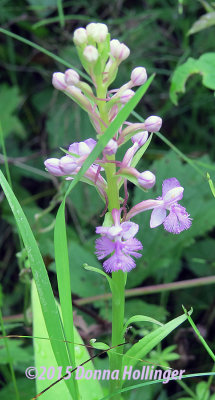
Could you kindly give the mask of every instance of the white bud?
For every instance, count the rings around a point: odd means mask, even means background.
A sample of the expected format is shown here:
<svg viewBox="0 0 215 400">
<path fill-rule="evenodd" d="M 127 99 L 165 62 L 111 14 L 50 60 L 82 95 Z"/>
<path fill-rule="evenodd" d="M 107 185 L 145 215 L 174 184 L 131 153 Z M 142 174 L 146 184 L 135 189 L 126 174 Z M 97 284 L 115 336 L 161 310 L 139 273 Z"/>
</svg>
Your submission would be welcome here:
<svg viewBox="0 0 215 400">
<path fill-rule="evenodd" d="M 147 76 L 146 69 L 143 67 L 137 67 L 132 71 L 131 75 L 131 79 L 133 86 L 138 86 L 143 85 L 146 81 L 147 80 Z"/>
<path fill-rule="evenodd" d="M 87 35 L 88 37 L 92 37 L 92 39 L 97 29 L 96 26 L 98 25 L 95 23 L 91 23 L 87 25 L 86 28 Z"/>
<path fill-rule="evenodd" d="M 149 189 L 153 187 L 156 181 L 156 177 L 155 176 L 152 172 L 148 171 L 143 171 L 145 172 L 140 173 L 138 177 L 138 181 L 139 185 L 146 189 Z"/>
<path fill-rule="evenodd" d="M 73 39 L 75 44 L 78 46 L 79 45 L 81 45 L 87 42 L 87 34 L 86 29 L 82 28 L 79 28 L 75 30 L 74 33 Z"/>
<path fill-rule="evenodd" d="M 162 125 L 162 119 L 160 117 L 156 116 L 150 116 L 145 120 L 144 125 L 145 129 L 150 132 L 158 132 L 160 129 Z"/>
<path fill-rule="evenodd" d="M 97 31 L 98 29 L 96 41 L 101 42 L 105 41 L 106 38 L 108 33 L 108 28 L 105 24 L 101 23 L 98 23 L 97 26 Z"/>
<path fill-rule="evenodd" d="M 116 153 L 118 148 L 117 142 L 113 139 L 111 139 L 106 146 L 103 151 L 103 153 L 108 155 L 112 155 Z"/>
<path fill-rule="evenodd" d="M 120 97 L 120 102 L 123 104 L 125 104 L 134 96 L 135 92 L 133 90 L 129 89 L 128 89 L 124 91 Z"/>
<path fill-rule="evenodd" d="M 52 83 L 55 88 L 59 90 L 65 90 L 67 87 L 67 85 L 65 81 L 65 75 L 63 73 L 59 72 L 55 72 L 52 77 Z"/>
<path fill-rule="evenodd" d="M 102 23 L 91 23 L 87 25 L 86 29 L 88 37 L 91 38 L 97 42 L 101 42 L 105 41 L 106 38 L 108 33 L 108 29 L 106 25 Z"/>
<path fill-rule="evenodd" d="M 77 163 L 75 162 L 73 157 L 67 156 L 65 156 L 61 158 L 59 164 L 60 168 L 65 175 L 73 173 L 76 169 L 77 167 Z"/>
<path fill-rule="evenodd" d="M 91 45 L 89 45 L 85 47 L 83 54 L 86 60 L 91 63 L 96 62 L 98 58 L 99 54 L 98 55 L 98 50 L 96 49 L 97 48 Z"/>
<path fill-rule="evenodd" d="M 131 139 L 132 143 L 137 143 L 139 147 L 143 146 L 144 145 L 148 138 L 148 133 L 147 131 L 144 131 L 140 132 L 134 135 Z"/>
<path fill-rule="evenodd" d="M 130 50 L 124 43 L 120 43 L 119 40 L 115 39 L 114 39 L 110 41 L 110 45 L 111 55 L 115 58 L 121 61 L 125 60 L 129 55 L 130 54 Z"/>
<path fill-rule="evenodd" d="M 65 71 L 65 80 L 66 84 L 71 85 L 77 85 L 79 83 L 80 77 L 78 73 L 74 70 L 73 69 L 69 69 Z"/>
</svg>

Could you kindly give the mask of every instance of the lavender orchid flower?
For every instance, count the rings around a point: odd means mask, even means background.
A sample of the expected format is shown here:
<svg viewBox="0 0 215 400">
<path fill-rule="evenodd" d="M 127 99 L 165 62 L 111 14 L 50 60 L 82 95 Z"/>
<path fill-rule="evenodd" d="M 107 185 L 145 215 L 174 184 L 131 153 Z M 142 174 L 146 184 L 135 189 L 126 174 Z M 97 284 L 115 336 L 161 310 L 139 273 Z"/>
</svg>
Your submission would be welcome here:
<svg viewBox="0 0 215 400">
<path fill-rule="evenodd" d="M 131 256 L 138 258 L 142 256 L 137 252 L 143 248 L 141 242 L 134 237 L 139 229 L 138 224 L 129 221 L 127 222 L 120 223 L 120 217 L 121 211 L 113 208 L 112 212 L 112 216 L 115 224 L 109 227 L 100 226 L 96 228 L 96 233 L 102 235 L 102 237 L 96 240 L 96 255 L 99 260 L 104 258 L 112 254 L 103 264 L 104 270 L 109 273 L 120 270 L 124 272 L 128 272 L 136 266 L 135 262 Z"/>
<path fill-rule="evenodd" d="M 167 231 L 174 234 L 178 234 L 185 230 L 189 229 L 191 225 L 192 220 L 184 207 L 177 203 L 183 198 L 183 193 L 184 189 L 176 178 L 171 178 L 163 181 L 162 190 L 162 196 L 157 198 L 157 200 L 147 200 L 140 203 L 133 207 L 128 213 L 126 218 L 127 220 L 140 213 L 147 210 L 153 209 L 151 216 L 150 223 L 150 227 L 154 228 L 162 224 Z M 167 216 L 166 210 L 170 213 Z"/>
</svg>

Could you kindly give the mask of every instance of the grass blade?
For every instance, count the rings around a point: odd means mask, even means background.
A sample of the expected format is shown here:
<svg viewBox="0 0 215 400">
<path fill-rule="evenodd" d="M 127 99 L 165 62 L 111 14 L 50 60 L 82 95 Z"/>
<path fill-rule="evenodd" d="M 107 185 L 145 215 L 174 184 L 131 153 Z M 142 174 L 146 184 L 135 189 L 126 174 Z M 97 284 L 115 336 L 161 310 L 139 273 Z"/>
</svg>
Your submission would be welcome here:
<svg viewBox="0 0 215 400">
<path fill-rule="evenodd" d="M 71 286 L 69 265 L 69 261 L 67 243 L 67 238 L 66 233 L 64 212 L 65 208 L 65 198 L 62 203 L 63 205 L 59 210 L 58 220 L 56 222 L 54 233 L 54 239 L 55 257 L 57 277 L 59 295 L 63 321 L 65 336 L 65 340 L 73 342 L 71 343 L 67 343 L 67 346 L 71 360 L 71 363 L 68 365 L 76 366 L 75 355 L 74 337 L 73 320 L 73 311 L 71 290 Z M 74 374 L 72 374 L 72 378 L 76 394 L 75 399 L 79 398 L 77 381 Z"/>
<path fill-rule="evenodd" d="M 63 9 L 62 2 L 62 0 L 57 0 L 57 3 L 59 18 L 61 28 L 63 28 L 65 25 L 65 21 Z"/>
</svg>

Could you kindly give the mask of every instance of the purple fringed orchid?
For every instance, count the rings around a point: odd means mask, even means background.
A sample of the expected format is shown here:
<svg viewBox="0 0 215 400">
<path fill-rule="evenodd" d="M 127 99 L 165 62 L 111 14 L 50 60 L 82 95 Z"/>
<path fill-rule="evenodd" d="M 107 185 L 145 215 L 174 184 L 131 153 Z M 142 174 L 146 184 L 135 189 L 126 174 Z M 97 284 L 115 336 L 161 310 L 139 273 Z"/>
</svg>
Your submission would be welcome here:
<svg viewBox="0 0 215 400">
<path fill-rule="evenodd" d="M 131 256 L 138 258 L 142 256 L 137 252 L 143 248 L 143 247 L 140 241 L 133 237 L 137 234 L 139 228 L 138 224 L 129 221 L 120 223 L 120 217 L 121 211 L 116 209 L 112 209 L 112 215 L 114 223 L 111 227 L 100 226 L 96 228 L 96 233 L 103 236 L 97 239 L 96 240 L 96 255 L 99 260 L 111 255 L 103 264 L 104 270 L 108 273 L 120 270 L 124 272 L 128 272 L 136 266 L 135 262 Z"/>
<path fill-rule="evenodd" d="M 131 209 L 127 215 L 126 219 L 129 219 L 141 212 L 148 210 L 153 209 L 151 216 L 150 223 L 150 227 L 154 228 L 162 224 L 167 231 L 176 234 L 178 234 L 185 230 L 189 229 L 191 225 L 192 220 L 184 207 L 177 203 L 183 198 L 183 193 L 184 189 L 176 178 L 171 178 L 163 181 L 162 190 L 162 196 L 157 198 L 156 200 L 146 200 L 138 204 Z M 166 209 L 170 213 L 167 215 Z"/>
</svg>

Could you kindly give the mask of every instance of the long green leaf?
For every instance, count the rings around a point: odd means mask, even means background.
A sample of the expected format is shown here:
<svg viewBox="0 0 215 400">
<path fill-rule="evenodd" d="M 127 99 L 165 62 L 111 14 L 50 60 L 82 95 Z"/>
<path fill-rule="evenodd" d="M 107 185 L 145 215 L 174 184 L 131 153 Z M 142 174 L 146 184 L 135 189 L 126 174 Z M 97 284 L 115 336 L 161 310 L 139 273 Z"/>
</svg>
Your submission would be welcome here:
<svg viewBox="0 0 215 400">
<path fill-rule="evenodd" d="M 69 265 L 68 251 L 64 251 L 67 250 L 67 242 L 66 231 L 64 225 L 64 212 L 63 208 L 60 209 L 59 222 L 58 229 L 55 229 L 54 234 L 54 239 L 55 257 L 58 287 L 64 329 L 65 337 L 66 340 L 73 343 L 67 343 L 67 346 L 71 360 L 71 365 L 76 367 L 74 340 L 73 317 L 73 310 L 71 292 L 71 287 Z M 78 394 L 78 387 L 76 379 L 75 381 L 75 376 L 73 373 L 72 378 L 75 390 L 75 399 L 79 397 Z"/>
<path fill-rule="evenodd" d="M 187 319 L 187 315 L 183 315 L 176 318 L 159 328 L 148 334 L 131 347 L 123 357 L 123 369 L 126 365 L 128 369 L 131 366 L 135 366 L 138 362 L 138 360 L 142 359 L 147 354 L 159 343 L 171 332 Z"/>
<path fill-rule="evenodd" d="M 44 318 L 46 322 L 47 330 L 50 338 L 56 338 L 60 340 L 59 342 L 52 341 L 52 348 L 59 366 L 64 366 L 69 365 L 69 360 L 65 344 L 61 321 L 48 276 L 47 271 L 37 244 L 31 229 L 24 213 L 20 205 L 2 172 L 0 170 L 0 183 L 13 213 L 20 233 L 24 243 L 28 256 L 30 265 L 36 285 Z M 71 394 L 73 394 L 73 390 L 72 381 L 68 379 L 67 384 Z"/>
</svg>

